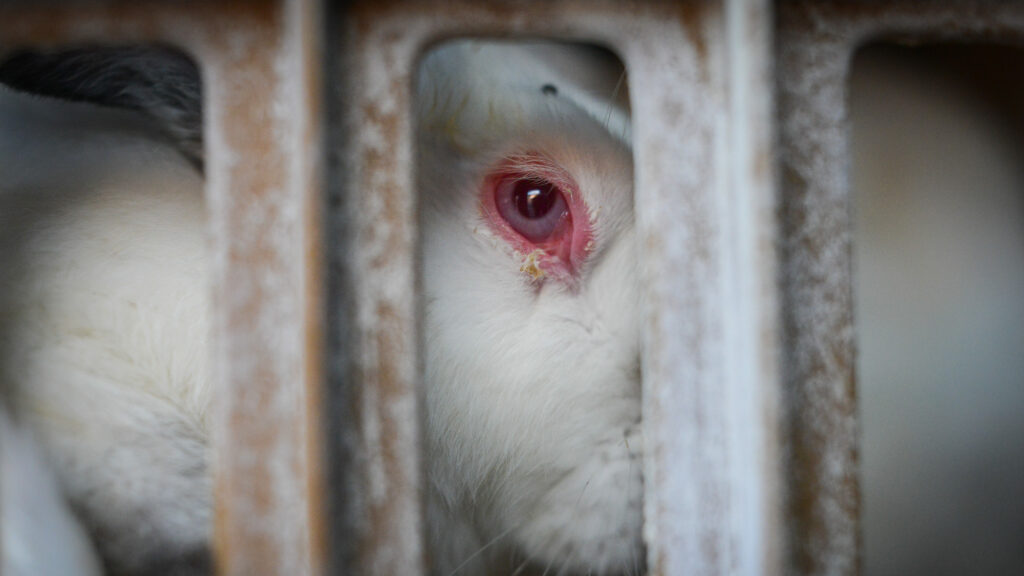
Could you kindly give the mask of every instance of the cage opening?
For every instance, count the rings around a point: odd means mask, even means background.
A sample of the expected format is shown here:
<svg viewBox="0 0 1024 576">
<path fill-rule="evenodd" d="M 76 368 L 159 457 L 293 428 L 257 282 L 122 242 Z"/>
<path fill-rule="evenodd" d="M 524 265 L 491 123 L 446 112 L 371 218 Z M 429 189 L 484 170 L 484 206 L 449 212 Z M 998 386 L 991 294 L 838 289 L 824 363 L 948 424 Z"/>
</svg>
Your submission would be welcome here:
<svg viewBox="0 0 1024 576">
<path fill-rule="evenodd" d="M 1024 521 L 1024 466 L 1024 429 L 1018 416 L 1024 408 L 1024 251 L 1024 122 L 1024 83 L 1016 72 L 1024 65 L 1024 51 L 1014 45 L 928 44 L 917 47 L 872 44 L 856 52 L 849 81 L 854 222 L 855 303 L 858 344 L 858 394 L 860 405 L 865 573 L 1016 573 L 1024 568 L 1018 537 Z"/>
</svg>

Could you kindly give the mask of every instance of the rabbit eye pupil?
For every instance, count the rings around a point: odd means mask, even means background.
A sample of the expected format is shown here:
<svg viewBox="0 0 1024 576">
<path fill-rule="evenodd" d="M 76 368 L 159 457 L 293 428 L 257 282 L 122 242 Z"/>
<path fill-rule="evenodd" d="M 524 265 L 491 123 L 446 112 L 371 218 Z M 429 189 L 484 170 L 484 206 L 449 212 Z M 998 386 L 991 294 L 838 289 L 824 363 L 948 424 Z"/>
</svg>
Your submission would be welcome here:
<svg viewBox="0 0 1024 576">
<path fill-rule="evenodd" d="M 539 183 L 528 180 L 522 180 L 517 183 L 513 193 L 515 206 L 520 215 L 529 220 L 534 220 L 546 216 L 555 204 L 559 194 L 558 189 L 549 183 Z"/>
<path fill-rule="evenodd" d="M 534 243 L 551 241 L 562 232 L 572 229 L 569 207 L 561 190 L 558 186 L 544 179 L 527 175 L 520 175 L 504 178 L 497 187 L 495 197 L 497 210 L 503 220 L 517 233 L 527 240 Z"/>
</svg>

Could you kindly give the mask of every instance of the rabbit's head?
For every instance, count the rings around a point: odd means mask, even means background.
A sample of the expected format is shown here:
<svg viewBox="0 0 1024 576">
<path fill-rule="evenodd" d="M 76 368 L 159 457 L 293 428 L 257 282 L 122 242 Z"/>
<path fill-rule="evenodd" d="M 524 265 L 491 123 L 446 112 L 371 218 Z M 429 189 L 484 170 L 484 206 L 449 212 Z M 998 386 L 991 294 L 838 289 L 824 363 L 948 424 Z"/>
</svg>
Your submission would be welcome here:
<svg viewBox="0 0 1024 576">
<path fill-rule="evenodd" d="M 595 50 L 557 45 L 509 45 L 464 41 L 447 44 L 425 57 L 418 82 L 419 157 L 418 174 L 421 214 L 423 345 L 426 370 L 427 460 L 433 545 L 440 573 L 450 572 L 479 551 L 480 562 L 512 553 L 512 561 L 601 573 L 632 572 L 644 563 L 641 539 L 641 467 L 638 270 L 633 216 L 632 169 L 627 111 L 613 100 L 622 76 L 604 69 L 608 56 Z"/>
</svg>

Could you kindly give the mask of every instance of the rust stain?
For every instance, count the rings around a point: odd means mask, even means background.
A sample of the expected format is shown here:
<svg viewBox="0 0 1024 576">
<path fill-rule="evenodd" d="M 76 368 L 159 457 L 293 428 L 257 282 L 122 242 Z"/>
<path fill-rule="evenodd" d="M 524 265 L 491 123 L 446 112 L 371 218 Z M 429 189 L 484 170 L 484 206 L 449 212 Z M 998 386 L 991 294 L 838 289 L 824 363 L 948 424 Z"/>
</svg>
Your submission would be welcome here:
<svg viewBox="0 0 1024 576">
<path fill-rule="evenodd" d="M 403 119 L 401 112 L 385 113 L 376 102 L 367 102 L 361 108 L 365 121 L 362 125 L 369 129 L 379 131 L 384 141 L 381 146 L 366 149 L 363 157 L 364 175 L 363 190 L 380 198 L 381 211 L 375 216 L 380 220 L 369 226 L 367 233 L 372 235 L 370 242 L 383 240 L 384 248 L 375 252 L 375 256 L 370 262 L 371 268 L 380 269 L 393 265 L 392 256 L 402 253 L 403 249 L 409 249 L 408 240 L 411 236 L 401 232 L 409 229 L 411 225 L 410 215 L 403 195 L 404 191 L 395 174 L 396 156 L 395 152 L 401 143 L 401 123 Z M 393 96 L 400 102 L 396 108 L 404 112 L 408 109 L 405 83 L 395 80 L 391 83 L 400 87 L 401 91 Z M 382 237 L 376 236 L 383 230 L 391 231 Z"/>
<path fill-rule="evenodd" d="M 377 325 L 370 337 L 374 340 L 377 352 L 373 381 L 367 382 L 380 392 L 381 400 L 377 405 L 366 408 L 379 412 L 377 416 L 382 425 L 381 436 L 373 457 L 380 459 L 384 469 L 386 481 L 385 498 L 375 498 L 368 503 L 368 516 L 374 520 L 363 533 L 362 549 L 366 558 L 365 566 L 374 565 L 373 558 L 380 558 L 389 553 L 397 534 L 402 533 L 402 523 L 411 499 L 418 498 L 415 488 L 418 483 L 410 474 L 418 473 L 409 468 L 407 456 L 415 445 L 415 438 L 406 438 L 400 429 L 401 425 L 388 415 L 391 403 L 413 392 L 410 388 L 411 384 L 399 368 L 410 362 L 410 341 L 415 328 L 411 324 L 411 310 L 401 310 L 389 302 L 379 301 L 376 306 Z"/>
<path fill-rule="evenodd" d="M 325 140 L 322 127 L 325 122 L 323 96 L 325 92 L 322 58 L 325 43 L 322 32 L 323 6 L 315 1 L 302 2 L 298 10 L 301 59 L 305 82 L 302 91 L 305 128 L 301 153 L 305 153 L 303 224 L 305 235 L 303 271 L 305 275 L 304 364 L 306 402 L 305 407 L 305 421 L 296 424 L 305 427 L 298 435 L 307 439 L 307 513 L 309 521 L 310 576 L 325 574 L 329 547 L 327 462 L 328 454 L 326 433 L 330 420 L 326 410 L 326 318 L 328 313 L 326 303 L 327 285 L 325 275 L 327 264 L 325 252 L 325 175 L 323 165 Z"/>
<path fill-rule="evenodd" d="M 692 42 L 697 55 L 697 60 L 704 69 L 708 60 L 708 46 L 705 34 L 708 23 L 707 19 L 712 10 L 718 10 L 717 3 L 697 1 L 685 1 L 671 4 L 676 8 L 679 20 L 686 31 L 686 35 Z"/>
</svg>

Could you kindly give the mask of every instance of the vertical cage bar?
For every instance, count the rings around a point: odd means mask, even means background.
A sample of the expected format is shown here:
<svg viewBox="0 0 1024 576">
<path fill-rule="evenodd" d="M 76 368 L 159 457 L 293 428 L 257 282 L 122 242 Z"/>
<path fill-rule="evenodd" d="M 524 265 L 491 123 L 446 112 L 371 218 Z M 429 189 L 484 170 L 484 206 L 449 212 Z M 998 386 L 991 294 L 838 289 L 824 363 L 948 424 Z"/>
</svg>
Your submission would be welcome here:
<svg viewBox="0 0 1024 576">
<path fill-rule="evenodd" d="M 766 2 L 693 3 L 674 21 L 666 20 L 648 42 L 634 41 L 630 55 L 637 165 L 638 224 L 647 254 L 648 306 L 644 369 L 644 414 L 646 442 L 646 532 L 651 567 L 655 574 L 771 574 L 780 572 L 777 521 L 775 306 L 772 200 L 771 112 L 769 8 Z"/>
<path fill-rule="evenodd" d="M 209 105 L 207 119 L 211 228 L 213 232 L 215 365 L 219 394 L 215 396 L 216 507 L 215 540 L 219 574 L 307 574 L 321 571 L 322 560 L 311 553 L 311 540 L 323 551 L 322 531 L 310 521 L 320 517 L 310 504 L 322 501 L 318 494 L 309 499 L 308 488 L 319 488 L 319 411 L 315 406 L 321 382 L 321 254 L 318 128 L 320 124 L 318 55 L 317 2 L 252 2 L 231 19 L 221 19 L 222 29 L 206 38 L 204 66 Z"/>
<path fill-rule="evenodd" d="M 859 496 L 856 473 L 856 422 L 853 374 L 852 300 L 850 292 L 849 229 L 843 175 L 846 159 L 846 139 L 840 124 L 844 115 L 845 49 L 823 43 L 795 46 L 794 37 L 786 26 L 787 6 L 780 6 L 779 94 L 783 196 L 781 201 L 783 304 L 785 318 L 787 418 L 787 466 L 790 476 L 788 509 L 791 525 L 789 563 L 798 574 L 854 574 L 859 563 L 857 522 Z M 827 52 L 829 59 L 813 60 Z"/>
<path fill-rule="evenodd" d="M 299 117 L 293 133 L 295 150 L 291 158 L 293 184 L 302 196 L 303 222 L 302 254 L 305 303 L 304 308 L 304 354 L 305 425 L 307 460 L 306 470 L 309 542 L 310 575 L 326 574 L 330 547 L 328 525 L 330 485 L 328 481 L 329 447 L 327 436 L 332 420 L 326 387 L 328 364 L 326 356 L 327 327 L 327 235 L 326 146 L 325 74 L 327 70 L 325 8 L 322 0 L 299 0 L 287 4 L 287 18 L 297 81 L 293 85 L 293 95 L 300 107 L 296 112 Z"/>
<path fill-rule="evenodd" d="M 333 547 L 328 560 L 331 574 L 424 574 L 425 560 L 420 457 L 415 266 L 416 215 L 413 172 L 414 160 L 411 91 L 416 47 L 401 33 L 382 38 L 372 12 L 360 20 L 353 5 L 329 17 L 337 35 L 329 48 L 333 83 L 329 91 L 332 161 L 329 179 L 334 212 L 329 229 L 338 249 L 332 250 L 330 274 L 330 364 L 331 400 L 339 428 L 331 436 L 333 460 L 330 467 Z"/>
</svg>

